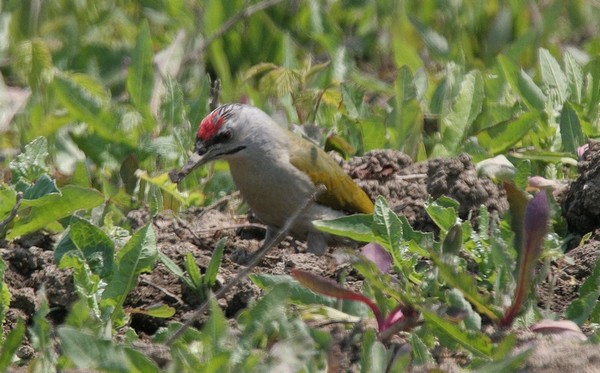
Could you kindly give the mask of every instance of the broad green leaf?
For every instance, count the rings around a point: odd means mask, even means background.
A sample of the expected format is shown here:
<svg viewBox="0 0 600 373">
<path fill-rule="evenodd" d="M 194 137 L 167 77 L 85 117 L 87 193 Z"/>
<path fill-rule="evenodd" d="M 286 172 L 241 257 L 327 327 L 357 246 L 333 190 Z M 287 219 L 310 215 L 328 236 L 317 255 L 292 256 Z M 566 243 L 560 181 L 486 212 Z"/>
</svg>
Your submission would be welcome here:
<svg viewBox="0 0 600 373">
<path fill-rule="evenodd" d="M 329 307 L 333 307 L 336 305 L 336 301 L 331 297 L 316 293 L 304 286 L 290 276 L 286 275 L 253 274 L 248 277 L 259 287 L 264 290 L 274 287 L 279 284 L 286 284 L 288 287 L 290 300 L 295 303 L 307 305 L 316 304 L 321 304 Z"/>
<path fill-rule="evenodd" d="M 221 260 L 223 256 L 225 245 L 227 241 L 228 237 L 223 237 L 216 243 L 215 248 L 212 254 L 211 259 L 208 265 L 202 281 L 203 284 L 209 287 L 213 287 L 216 283 L 219 268 L 221 264 Z"/>
<path fill-rule="evenodd" d="M 17 195 L 16 191 L 10 188 L 3 184 L 0 184 L 0 221 L 9 215 L 16 203 L 16 195 Z"/>
<path fill-rule="evenodd" d="M 35 182 L 35 183 L 23 191 L 23 198 L 27 200 L 31 200 L 39 198 L 49 194 L 59 194 L 60 192 L 56 184 L 55 180 L 51 179 L 47 174 L 42 174 Z"/>
<path fill-rule="evenodd" d="M 486 358 L 490 358 L 493 352 L 492 348 L 493 344 L 489 337 L 484 334 L 479 332 L 467 331 L 460 329 L 459 326 L 441 318 L 432 312 L 426 310 L 422 310 L 422 315 L 429 327 L 438 332 L 438 336 L 441 338 L 449 338 L 463 347 L 463 348 L 480 357 Z"/>
<path fill-rule="evenodd" d="M 65 356 L 69 358 L 77 368 L 98 370 L 114 372 L 135 372 L 144 373 L 159 372 L 158 368 L 154 362 L 140 352 L 128 347 L 117 344 L 111 340 L 102 339 L 93 335 L 68 326 L 60 326 L 57 331 L 60 342 L 61 348 Z"/>
<path fill-rule="evenodd" d="M 111 280 L 107 285 L 102 295 L 102 300 L 112 300 L 117 307 L 122 305 L 127 295 L 135 286 L 140 273 L 150 271 L 155 262 L 157 257 L 156 236 L 155 232 L 151 224 L 148 224 L 138 230 L 129 240 L 124 247 L 119 250 L 115 264 L 115 269 Z"/>
<path fill-rule="evenodd" d="M 549 51 L 543 48 L 540 48 L 539 55 L 541 75 L 544 91 L 554 102 L 553 105 L 554 108 L 562 104 L 568 99 L 569 93 L 569 88 L 566 76 L 562 70 L 557 60 L 551 55 Z"/>
<path fill-rule="evenodd" d="M 577 113 L 569 102 L 566 102 L 562 108 L 559 120 L 560 130 L 563 146 L 566 151 L 576 154 L 577 152 L 577 148 L 581 146 L 586 142 L 581 127 L 581 123 Z"/>
<path fill-rule="evenodd" d="M 165 91 L 163 100 L 160 106 L 160 112 L 163 122 L 168 126 L 172 127 L 181 126 L 186 119 L 186 111 L 185 107 L 184 96 L 181 85 L 175 80 L 169 76 L 168 76 L 163 84 L 165 87 Z"/>
<path fill-rule="evenodd" d="M 377 198 L 373 215 L 373 219 L 372 230 L 378 241 L 380 243 L 389 250 L 396 248 L 399 244 L 402 237 L 402 223 L 396 214 L 389 207 L 384 198 L 380 196 Z"/>
<path fill-rule="evenodd" d="M 459 91 L 456 100 L 453 104 L 450 112 L 442 118 L 442 137 L 441 144 L 435 147 L 432 153 L 438 155 L 444 155 L 446 151 L 453 155 L 458 151 L 461 145 L 468 134 L 472 123 L 481 111 L 484 97 L 484 91 L 483 80 L 480 73 L 476 70 L 474 70 L 465 75 L 460 85 Z"/>
<path fill-rule="evenodd" d="M 25 146 L 24 152 L 18 155 L 15 159 L 10 162 L 9 166 L 12 173 L 12 177 L 15 182 L 22 177 L 31 182 L 35 180 L 43 174 L 48 173 L 48 167 L 46 161 L 48 154 L 48 143 L 45 137 L 38 137 Z"/>
<path fill-rule="evenodd" d="M 29 85 L 34 91 L 38 90 L 44 78 L 44 73 L 51 69 L 52 65 L 52 56 L 50 50 L 42 38 L 37 39 L 26 40 L 17 44 L 13 57 L 11 60 L 14 69 L 22 79 L 26 80 Z"/>
<path fill-rule="evenodd" d="M 498 154 L 504 152 L 524 138 L 527 133 L 533 128 L 535 123 L 539 118 L 539 113 L 531 111 L 533 112 L 526 112 L 519 117 L 513 120 L 499 123 L 486 129 L 478 134 L 477 137 L 481 145 L 487 149 L 493 154 Z"/>
<path fill-rule="evenodd" d="M 414 361 L 414 364 L 417 366 L 432 363 L 434 362 L 434 358 L 428 348 L 423 341 L 418 335 L 417 333 L 411 333 L 409 336 L 409 340 Z"/>
<path fill-rule="evenodd" d="M 226 343 L 228 334 L 229 326 L 228 322 L 221 308 L 214 297 L 210 297 L 209 302 L 210 315 L 208 319 L 204 324 L 202 328 L 202 332 L 209 341 L 208 342 L 210 347 L 207 352 L 206 358 L 211 359 L 214 354 L 221 351 L 223 348 L 224 343 Z"/>
<path fill-rule="evenodd" d="M 372 230 L 373 216 L 366 214 L 354 214 L 330 220 L 317 220 L 312 223 L 320 230 L 332 234 L 350 238 L 356 241 L 363 242 L 375 241 L 375 236 Z"/>
<path fill-rule="evenodd" d="M 503 55 L 498 55 L 497 60 L 505 80 L 508 82 L 515 94 L 519 95 L 524 102 L 529 108 L 537 110 L 543 111 L 547 98 L 542 91 L 528 74 L 509 58 Z"/>
<path fill-rule="evenodd" d="M 443 231 L 447 231 L 457 222 L 458 216 L 457 212 L 455 207 L 445 207 L 441 205 L 435 201 L 429 201 L 425 204 L 425 208 L 428 214 L 431 218 Z"/>
<path fill-rule="evenodd" d="M 519 92 L 527 105 L 531 108 L 537 110 L 543 110 L 546 102 L 548 99 L 542 90 L 525 71 L 521 69 L 518 74 L 517 83 Z"/>
<path fill-rule="evenodd" d="M 102 194 L 93 189 L 87 189 L 72 185 L 67 185 L 61 189 L 61 195 L 55 194 L 50 194 L 34 200 L 23 200 L 19 213 L 20 215 L 26 211 L 28 212 L 15 222 L 13 229 L 7 234 L 7 239 L 13 239 L 19 236 L 39 230 L 45 227 L 49 224 L 57 220 L 68 216 L 79 210 L 86 210 L 97 206 L 104 202 L 104 198 Z"/>
<path fill-rule="evenodd" d="M 77 217 L 71 224 L 69 228 L 69 235 L 74 244 L 85 259 L 93 273 L 98 275 L 102 278 L 107 279 L 113 272 L 113 262 L 115 246 L 112 240 L 99 228 L 88 221 Z M 60 253 L 55 253 L 55 259 L 57 263 L 60 262 Z"/>
<path fill-rule="evenodd" d="M 107 110 L 110 103 L 110 96 L 102 85 L 86 74 L 62 72 L 54 77 L 53 84 L 58 98 L 74 119 L 84 122 L 93 127 L 98 134 L 107 139 L 112 139 L 115 135 L 113 131 L 116 126 L 116 120 L 111 116 Z"/>
<path fill-rule="evenodd" d="M 449 53 L 449 45 L 447 40 L 445 37 L 426 25 L 421 22 L 415 17 L 410 17 L 411 22 L 420 35 L 425 45 L 436 55 L 443 57 L 447 57 Z"/>
<path fill-rule="evenodd" d="M 360 359 L 361 366 L 360 373 L 372 373 L 385 372 L 388 362 L 388 358 L 385 346 L 381 342 L 377 340 L 375 332 L 372 330 L 367 330 L 363 335 Z"/>
<path fill-rule="evenodd" d="M 150 36 L 150 30 L 147 22 L 143 22 L 140 27 L 132 57 L 131 65 L 129 66 L 127 80 L 127 90 L 134 106 L 142 113 L 146 113 L 149 107 L 152 91 L 154 79 L 152 42 Z"/>
<path fill-rule="evenodd" d="M 403 10 L 404 6 L 402 2 L 396 2 L 396 8 L 394 17 L 397 19 L 397 27 L 392 27 L 392 44 L 394 56 L 394 62 L 397 67 L 408 66 L 413 72 L 423 66 L 423 61 L 420 56 L 418 48 L 412 43 L 411 36 L 415 35 L 414 28 L 407 27 L 410 25 L 408 18 Z"/>
<path fill-rule="evenodd" d="M 0 371 L 5 372 L 9 371 L 9 368 L 22 342 L 25 335 L 26 328 L 22 319 L 19 319 L 14 327 L 6 336 L 2 342 L 0 353 Z"/>
<path fill-rule="evenodd" d="M 386 129 L 385 123 L 379 118 L 374 118 L 370 119 L 363 119 L 359 121 L 360 125 L 363 143 L 363 150 L 366 151 L 385 148 L 387 142 Z"/>
<path fill-rule="evenodd" d="M 567 51 L 564 56 L 565 71 L 566 73 L 569 86 L 571 100 L 578 104 L 581 103 L 584 90 L 584 77 L 583 72 L 581 67 L 571 52 L 572 51 Z"/>
<path fill-rule="evenodd" d="M 159 318 L 169 318 L 173 316 L 176 312 L 175 308 L 169 306 L 164 304 L 156 304 L 143 308 L 139 308 L 129 309 L 128 311 L 131 313 L 143 314 L 149 316 Z"/>
</svg>

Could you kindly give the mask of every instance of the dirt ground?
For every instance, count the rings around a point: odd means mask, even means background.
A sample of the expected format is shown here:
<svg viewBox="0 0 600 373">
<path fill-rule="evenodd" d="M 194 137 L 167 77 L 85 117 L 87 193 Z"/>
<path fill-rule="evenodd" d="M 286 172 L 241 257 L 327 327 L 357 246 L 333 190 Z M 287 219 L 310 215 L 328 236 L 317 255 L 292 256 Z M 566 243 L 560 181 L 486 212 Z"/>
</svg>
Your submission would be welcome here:
<svg viewBox="0 0 600 373">
<path fill-rule="evenodd" d="M 429 194 L 435 198 L 445 194 L 459 201 L 461 218 L 477 219 L 476 212 L 482 203 L 490 212 L 505 213 L 508 207 L 504 190 L 488 179 L 478 177 L 469 156 L 465 155 L 450 159 L 437 159 L 415 164 L 405 155 L 389 150 L 368 153 L 344 164 L 345 169 L 371 196 L 384 195 L 397 213 L 404 214 L 417 230 L 435 231 L 435 226 L 424 211 L 424 204 Z M 217 207 L 205 210 L 192 208 L 176 217 L 165 211 L 153 221 L 158 234 L 159 249 L 182 268 L 186 252 L 192 252 L 200 269 L 206 269 L 216 242 L 223 236 L 229 237 L 217 280 L 222 284 L 228 281 L 244 266 L 260 246 L 265 230 L 256 224 L 248 225 L 248 216 L 233 216 L 231 206 L 240 202 L 235 196 Z M 560 314 L 576 296 L 580 285 L 592 272 L 599 254 L 600 236 L 600 193 L 600 145 L 592 144 L 580 163 L 580 178 L 571 185 L 561 204 L 570 232 L 581 235 L 592 230 L 594 234 L 584 244 L 569 251 L 566 256 L 552 263 L 550 271 L 552 280 L 541 285 L 539 291 L 540 305 Z M 51 310 L 49 317 L 54 324 L 61 324 L 76 296 L 70 271 L 58 269 L 52 261 L 54 238 L 39 232 L 13 242 L 0 241 L 0 253 L 8 265 L 5 280 L 11 290 L 12 300 L 4 328 L 11 329 L 20 318 L 29 323 L 39 304 L 38 291 L 44 288 Z M 136 314 L 132 316 L 131 325 L 141 337 L 151 336 L 170 320 L 184 320 L 198 307 L 198 301 L 179 279 L 159 262 L 152 272 L 140 276 L 138 286 L 127 298 L 126 307 L 141 307 L 162 303 L 172 306 L 177 310 L 173 318 L 166 320 Z M 536 334 L 523 330 L 522 346 L 537 346 L 521 372 L 600 372 L 600 347 L 566 338 Z M 339 269 L 336 260 L 330 255 L 319 257 L 305 252 L 304 243 L 288 239 L 273 249 L 254 271 L 275 274 L 288 273 L 291 268 L 305 269 L 324 276 L 335 277 Z M 250 302 L 260 296 L 260 290 L 249 281 L 245 281 L 219 301 L 227 317 L 232 318 Z M 336 353 L 340 371 L 356 371 L 359 346 L 345 344 L 346 348 L 337 348 Z M 438 367 L 443 371 L 459 371 L 460 358 L 439 354 Z M 133 211 L 128 216 L 133 227 L 144 225 L 149 215 L 143 211 Z M 26 342 L 19 352 L 24 358 L 33 352 Z M 347 336 L 344 329 L 331 331 L 341 340 Z"/>
</svg>

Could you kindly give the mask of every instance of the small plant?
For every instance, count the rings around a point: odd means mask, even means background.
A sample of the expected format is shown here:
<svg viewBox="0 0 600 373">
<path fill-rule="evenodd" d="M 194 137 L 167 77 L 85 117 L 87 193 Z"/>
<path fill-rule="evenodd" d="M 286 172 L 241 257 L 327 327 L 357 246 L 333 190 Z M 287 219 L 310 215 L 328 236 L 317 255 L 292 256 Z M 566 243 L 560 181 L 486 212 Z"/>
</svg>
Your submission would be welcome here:
<svg viewBox="0 0 600 373">
<path fill-rule="evenodd" d="M 183 282 L 195 295 L 199 304 L 205 302 L 209 297 L 217 283 L 218 270 L 222 259 L 227 238 L 225 237 L 217 242 L 215 249 L 207 267 L 204 275 L 202 275 L 195 262 L 193 255 L 189 251 L 186 255 L 184 261 L 185 273 L 169 258 L 164 255 L 160 254 L 160 260 L 176 275 L 180 278 Z"/>
</svg>

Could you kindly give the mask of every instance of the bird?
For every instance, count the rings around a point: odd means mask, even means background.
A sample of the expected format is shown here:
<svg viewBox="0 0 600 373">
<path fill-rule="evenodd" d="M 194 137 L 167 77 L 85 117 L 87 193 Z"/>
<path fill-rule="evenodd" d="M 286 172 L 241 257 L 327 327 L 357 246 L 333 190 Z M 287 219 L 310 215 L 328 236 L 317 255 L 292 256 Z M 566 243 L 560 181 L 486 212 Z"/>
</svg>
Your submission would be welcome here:
<svg viewBox="0 0 600 373">
<path fill-rule="evenodd" d="M 313 224 L 314 220 L 337 218 L 349 214 L 357 213 L 372 214 L 375 206 L 369 197 L 344 171 L 341 166 L 316 144 L 292 132 L 276 123 L 271 117 L 259 108 L 247 104 L 231 103 L 217 107 L 202 120 L 197 131 L 194 154 L 183 169 L 190 171 L 199 166 L 219 159 L 227 161 L 235 185 L 256 217 L 267 226 L 266 241 L 282 229 L 293 213 L 302 210 L 289 229 L 290 236 L 307 242 L 307 251 L 322 256 L 330 244 L 341 243 L 332 236 L 318 230 Z"/>
</svg>

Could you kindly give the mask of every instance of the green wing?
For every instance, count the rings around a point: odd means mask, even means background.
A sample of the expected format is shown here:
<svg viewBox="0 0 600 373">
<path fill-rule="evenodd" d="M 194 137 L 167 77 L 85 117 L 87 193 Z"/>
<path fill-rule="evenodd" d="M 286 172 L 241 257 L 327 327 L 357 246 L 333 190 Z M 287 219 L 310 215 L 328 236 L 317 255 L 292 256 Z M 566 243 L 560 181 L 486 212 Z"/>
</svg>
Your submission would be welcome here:
<svg viewBox="0 0 600 373">
<path fill-rule="evenodd" d="M 323 185 L 327 189 L 317 197 L 317 202 L 335 209 L 345 211 L 351 213 L 372 213 L 374 209 L 373 203 L 367 195 L 344 171 L 331 157 L 320 148 L 314 144 L 297 136 L 290 134 L 291 138 L 290 145 L 290 162 L 301 171 L 308 175 L 315 185 Z"/>
</svg>

